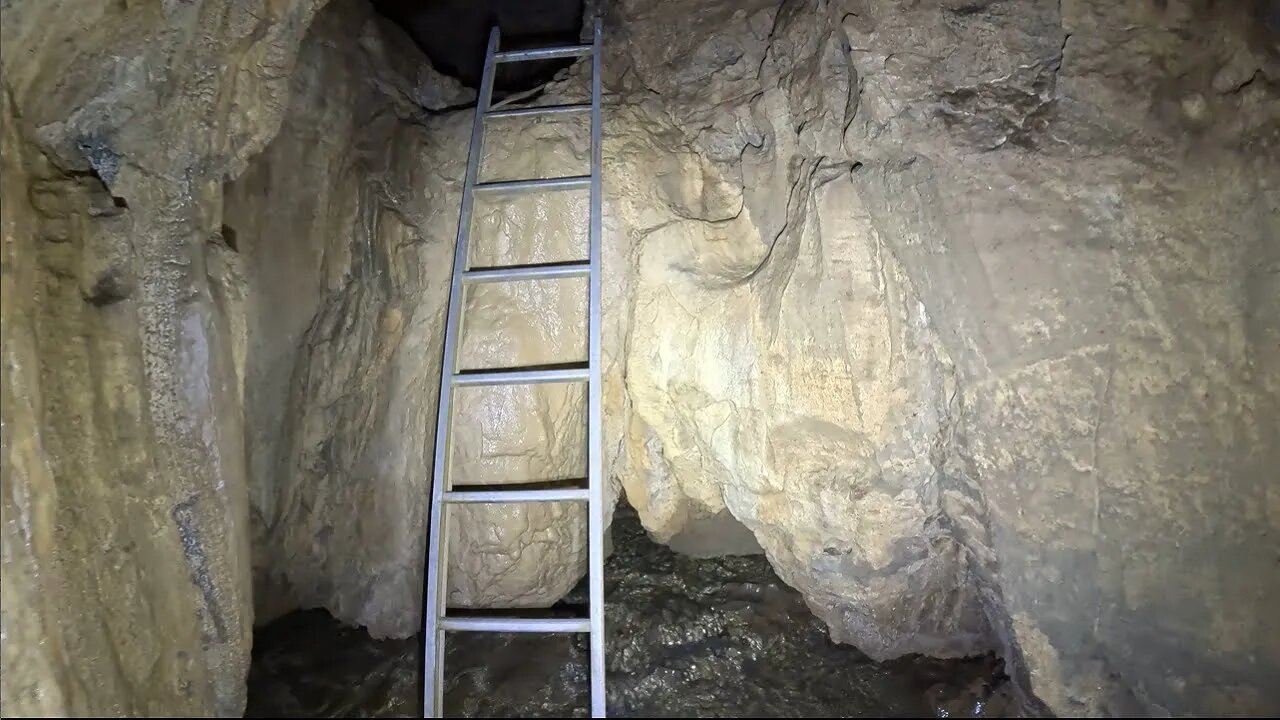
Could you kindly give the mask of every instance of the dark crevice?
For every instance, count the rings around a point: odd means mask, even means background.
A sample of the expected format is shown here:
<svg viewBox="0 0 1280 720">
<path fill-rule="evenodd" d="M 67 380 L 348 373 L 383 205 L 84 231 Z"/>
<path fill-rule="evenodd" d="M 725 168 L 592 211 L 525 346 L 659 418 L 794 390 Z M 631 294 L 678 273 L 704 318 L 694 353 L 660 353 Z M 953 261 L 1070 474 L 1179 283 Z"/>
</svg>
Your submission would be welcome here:
<svg viewBox="0 0 1280 720">
<path fill-rule="evenodd" d="M 224 223 L 221 227 L 221 236 L 224 244 L 230 249 L 237 252 L 239 252 L 237 235 L 235 230 Z"/>
<path fill-rule="evenodd" d="M 472 88 L 479 88 L 489 29 L 496 24 L 501 30 L 501 49 L 506 50 L 581 43 L 583 0 L 440 0 L 433 2 L 418 0 L 371 0 L 377 11 L 401 27 L 423 51 L 436 69 Z M 573 64 L 574 59 L 502 64 L 495 78 L 495 91 L 499 95 L 531 89 L 549 81 L 561 70 Z"/>
<path fill-rule="evenodd" d="M 98 277 L 93 283 L 91 288 L 82 295 L 83 299 L 90 304 L 99 308 L 109 306 L 128 298 L 130 291 L 129 284 L 119 272 L 106 272 Z"/>
<path fill-rule="evenodd" d="M 96 168 L 91 167 L 87 169 L 77 170 L 73 169 L 64 171 L 67 177 L 79 182 L 83 188 L 87 190 L 90 202 L 88 212 L 91 217 L 116 217 L 129 208 L 129 204 L 124 197 L 113 194 L 110 188 Z"/>
<path fill-rule="evenodd" d="M 989 3 L 985 2 L 976 2 L 955 7 L 947 8 L 953 14 L 961 16 L 978 14 L 987 10 Z"/>
</svg>

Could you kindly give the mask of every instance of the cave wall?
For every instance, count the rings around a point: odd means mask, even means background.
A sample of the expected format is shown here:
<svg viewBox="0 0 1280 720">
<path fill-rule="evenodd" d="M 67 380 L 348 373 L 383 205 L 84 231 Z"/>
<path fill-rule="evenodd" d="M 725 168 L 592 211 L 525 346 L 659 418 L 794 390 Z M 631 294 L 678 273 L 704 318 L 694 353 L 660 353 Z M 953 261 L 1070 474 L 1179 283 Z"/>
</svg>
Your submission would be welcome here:
<svg viewBox="0 0 1280 720">
<path fill-rule="evenodd" d="M 419 590 L 425 512 L 444 308 L 451 265 L 448 247 L 424 242 L 420 229 L 430 222 L 431 197 L 410 190 L 432 183 L 433 165 L 422 161 L 427 134 L 421 122 L 431 110 L 466 102 L 475 95 L 420 62 L 420 52 L 365 3 L 340 0 L 320 11 L 302 45 L 278 136 L 225 188 L 224 223 L 235 232 L 244 275 L 239 314 L 245 318 L 242 360 L 248 389 L 244 407 L 250 495 L 255 620 L 259 625 L 295 608 L 328 607 L 339 617 L 384 633 L 387 597 L 400 619 Z"/>
<path fill-rule="evenodd" d="M 698 552 L 736 551 L 739 537 L 718 546 L 699 531 L 729 517 L 748 528 L 785 580 L 800 589 L 837 638 L 882 659 L 912 652 L 957 656 L 993 649 L 1005 656 L 1027 700 L 1060 714 L 1259 711 L 1277 704 L 1265 679 L 1277 666 L 1276 583 L 1268 580 L 1274 530 L 1274 456 L 1264 432 L 1276 424 L 1275 39 L 1248 5 L 1215 14 L 1201 4 L 939 4 L 706 4 L 633 2 L 613 9 L 606 67 L 605 347 L 608 468 L 655 537 L 678 545 L 682 535 L 704 537 Z M 452 577 L 450 601 L 464 605 L 535 605 L 549 602 L 581 572 L 581 518 L 488 511 L 455 524 L 454 548 L 482 560 Z M 480 404 L 459 398 L 473 422 L 459 438 L 461 483 L 571 477 L 580 458 L 578 402 L 556 390 L 511 388 Z M 463 344 L 476 364 L 553 361 L 581 345 L 581 332 L 548 322 L 574 306 L 574 287 L 486 288 L 468 307 L 489 313 Z M 508 208 L 478 208 L 478 227 L 498 241 L 487 263 L 569 258 L 582 206 L 526 197 Z M 492 126 L 486 165 L 498 178 L 575 173 L 585 160 L 584 134 L 557 121 Z M 436 220 L 421 229 L 430 246 L 451 245 L 470 121 L 463 112 L 428 119 Z M 402 635 L 414 627 L 417 595 L 406 582 L 374 631 Z M 547 88 L 544 102 L 580 100 L 587 85 L 580 64 Z"/>
<path fill-rule="evenodd" d="M 613 310 L 625 316 L 622 368 L 610 377 L 625 387 L 616 471 L 649 529 L 668 538 L 690 519 L 727 510 L 753 531 L 782 577 L 802 591 L 834 635 L 882 658 L 909 652 L 960 654 L 995 646 L 1021 686 L 1057 714 L 1266 712 L 1280 706 L 1271 678 L 1280 666 L 1279 586 L 1274 570 L 1277 449 L 1267 438 L 1280 423 L 1276 274 L 1280 111 L 1277 32 L 1263 5 L 1187 3 L 851 3 L 714 6 L 634 2 L 617 7 L 610 70 L 624 99 L 610 119 L 611 198 L 633 285 Z"/>
<path fill-rule="evenodd" d="M 404 35 L 360 2 L 336 1 L 319 14 L 302 46 L 279 136 L 226 189 L 224 223 L 233 228 L 247 274 L 241 313 L 247 319 L 245 416 L 250 472 L 256 622 L 262 623 L 294 608 L 322 607 L 380 637 L 405 637 L 420 630 L 422 572 L 443 328 L 471 114 L 442 110 L 474 100 L 474 93 L 435 73 Z M 449 596 L 454 606 L 540 607 L 556 602 L 586 572 L 585 514 L 580 504 L 452 508 Z M 456 394 L 455 485 L 568 479 L 582 476 L 585 466 L 585 406 L 579 387 L 469 389 Z M 557 317 L 584 317 L 585 283 L 579 280 L 471 290 L 461 357 L 464 368 L 569 361 L 585 353 L 584 323 L 558 322 Z M 514 233 L 500 207 L 478 203 L 472 262 L 482 265 L 580 255 L 585 206 L 581 196 L 567 210 L 553 198 L 529 198 L 520 212 L 553 216 L 550 223 L 527 222 Z M 522 139 L 540 152 L 510 158 L 503 128 L 493 129 L 485 172 L 526 175 L 577 162 L 588 136 L 581 132 Z"/>
<path fill-rule="evenodd" d="M 993 649 L 1005 657 L 1028 702 L 1059 714 L 1264 712 L 1280 704 L 1268 680 L 1280 665 L 1274 563 L 1276 451 L 1266 436 L 1279 421 L 1277 347 L 1277 35 L 1261 6 L 1190 3 L 781 3 L 693 4 L 675 1 L 614 6 L 606 61 L 605 392 L 609 470 L 653 534 L 664 542 L 727 513 L 749 528 L 783 578 L 801 591 L 837 637 L 881 659 L 913 652 L 956 656 Z M 548 89 L 547 103 L 581 95 L 582 67 Z M 512 211 L 514 227 L 544 219 L 541 208 Z M 463 147 L 465 126 L 440 127 Z"/>
<path fill-rule="evenodd" d="M 1264 4 L 1154 3 L 1063 3 L 1060 9 L 995 4 L 977 14 L 875 9 L 844 21 L 864 81 L 860 117 L 849 134 L 870 146 L 872 172 L 853 175 L 877 230 L 907 269 L 953 365 L 957 384 L 941 508 L 974 558 L 983 591 L 1005 653 L 1023 656 L 1030 686 L 1055 713 L 1260 713 L 1280 708 L 1280 697 L 1267 681 L 1280 667 L 1280 618 L 1266 609 L 1280 601 L 1274 570 L 1277 447 L 1266 439 L 1280 422 L 1280 348 L 1277 344 L 1280 141 L 1280 26 L 1263 16 Z M 925 44 L 923 54 L 943 61 L 889 53 L 902 41 L 946 29 L 988 41 L 961 45 Z"/>
<path fill-rule="evenodd" d="M 5 3 L 0 38 L 4 99 L 3 444 L 3 708 L 5 714 L 239 714 L 243 706 L 251 627 L 248 526 L 239 379 L 230 349 L 233 331 L 222 290 L 236 270 L 220 235 L 221 183 L 274 134 L 286 76 L 315 2 L 256 3 L 212 1 L 191 3 L 99 4 L 67 1 Z"/>
<path fill-rule="evenodd" d="M 252 626 L 296 607 L 322 607 L 379 635 L 407 636 L 419 629 L 422 555 L 442 326 L 461 173 L 439 167 L 465 158 L 465 147 L 433 145 L 430 113 L 472 101 L 474 93 L 435 73 L 403 34 L 358 0 L 341 0 L 316 15 L 318 3 L 257 8 L 248 3 L 112 8 L 60 27 L 48 20 L 70 4 L 4 9 L 4 127 L 4 709 L 6 714 L 240 714 Z M 586 567 L 580 508 L 532 507 L 455 524 L 455 556 L 476 558 L 453 573 L 452 598 L 459 604 L 551 604 L 577 581 Z M 536 455 L 523 465 L 541 469 L 539 418 L 580 423 L 574 397 L 562 392 L 514 438 L 464 427 L 462 437 L 493 437 L 468 451 L 519 467 L 511 442 Z M 502 336 L 477 321 L 469 333 L 471 353 L 500 359 Z M 580 472 L 582 444 L 565 443 L 560 464 Z M 528 398 L 498 398 L 497 409 L 510 417 Z M 444 124 L 470 124 L 462 114 L 446 114 Z M 500 314 L 493 330 L 515 331 Z M 75 52 L 53 53 L 64 37 Z M 486 538 L 495 525 L 510 537 Z"/>
<path fill-rule="evenodd" d="M 1276 448 L 1266 432 L 1280 424 L 1280 100 L 1275 29 L 1254 3 L 1150 2 L 634 2 L 608 9 L 605 210 L 605 393 L 607 473 L 660 541 L 698 538 L 699 553 L 741 549 L 741 532 L 719 547 L 712 528 L 742 525 L 838 638 L 879 657 L 1000 651 L 1028 699 L 1060 714 L 1266 712 L 1280 706 L 1270 679 L 1279 673 Z M 251 625 L 295 607 L 322 606 L 378 635 L 407 636 L 419 627 L 422 544 L 443 312 L 469 128 L 468 93 L 412 58 L 406 39 L 355 0 L 336 0 L 312 23 L 318 3 L 215 2 L 86 8 L 71 1 L 6 6 L 3 32 L 3 514 L 4 714 L 239 714 Z M 452 604 L 545 606 L 571 587 L 586 566 L 580 508 L 469 508 L 453 528 Z M 460 397 L 459 482 L 571 478 L 582 471 L 582 408 L 574 389 L 543 387 Z M 472 294 L 465 357 L 476 364 L 550 361 L 582 351 L 582 328 L 551 321 L 581 311 L 581 288 L 559 280 Z M 571 257 L 581 246 L 582 200 L 527 197 L 508 207 L 478 207 L 481 261 L 512 262 Z M 586 161 L 583 128 L 539 121 L 493 128 L 486 167 L 513 177 L 558 174 Z M 587 86 L 580 63 L 547 88 L 546 102 L 580 100 Z"/>
</svg>

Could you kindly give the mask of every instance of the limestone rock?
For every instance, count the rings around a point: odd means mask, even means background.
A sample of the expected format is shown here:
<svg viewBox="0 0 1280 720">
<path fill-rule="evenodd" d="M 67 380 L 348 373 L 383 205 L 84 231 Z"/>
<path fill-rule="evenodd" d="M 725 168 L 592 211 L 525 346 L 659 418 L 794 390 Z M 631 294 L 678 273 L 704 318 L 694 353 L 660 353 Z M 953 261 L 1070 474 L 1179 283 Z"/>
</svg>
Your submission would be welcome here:
<svg viewBox="0 0 1280 720">
<path fill-rule="evenodd" d="M 722 57 L 733 94 L 676 92 L 650 101 L 670 105 L 669 116 L 702 120 L 646 130 L 660 145 L 657 153 L 615 147 L 617 164 L 639 163 L 612 176 L 661 178 L 634 206 L 624 190 L 618 211 L 633 229 L 636 275 L 624 362 L 628 408 L 620 472 L 630 500 L 651 530 L 668 540 L 692 520 L 729 512 L 751 529 L 782 577 L 801 591 L 838 637 L 881 659 L 915 651 L 947 656 L 984 650 L 987 632 L 962 549 L 938 516 L 940 438 L 950 396 L 949 373 L 911 283 L 875 233 L 851 179 L 851 163 L 838 156 L 857 81 L 839 28 L 795 6 L 765 6 L 735 17 L 746 29 L 721 38 L 719 20 L 683 37 L 701 43 L 685 55 Z M 663 87 L 663 63 L 641 60 L 634 67 L 647 87 Z M 653 156 L 684 158 L 671 172 L 644 170 Z M 737 115 L 736 126 L 707 128 L 710 118 Z M 685 14 L 669 7 L 659 16 L 671 23 Z M 627 137 L 626 120 L 614 120 L 616 136 Z M 658 14 L 636 18 L 636 23 L 658 22 Z M 746 43 L 731 50 L 717 49 L 724 42 Z M 742 103 L 750 108 L 739 116 L 732 108 Z M 632 54 L 651 52 L 633 43 Z"/>
<path fill-rule="evenodd" d="M 355 183 L 355 158 L 387 155 L 416 141 L 410 120 L 469 101 L 475 94 L 432 71 L 404 36 L 377 19 L 367 4 L 343 0 L 326 12 L 307 64 L 294 73 L 295 57 L 320 2 L 257 3 L 232 0 L 97 7 L 71 1 L 6 5 L 3 25 L 4 134 L 4 609 L 4 714 L 241 715 L 255 603 L 262 617 L 299 603 L 334 605 L 372 624 L 389 594 L 402 620 L 421 587 L 422 450 L 400 445 L 382 496 L 348 483 L 334 499 L 359 505 L 362 536 L 385 532 L 386 542 L 352 542 L 370 557 L 341 557 L 338 576 L 352 582 L 372 575 L 382 595 L 352 601 L 350 587 L 332 591 L 322 563 L 298 562 L 297 575 L 316 584 L 280 592 L 274 561 L 298 544 L 314 498 L 295 490 L 276 455 L 298 456 L 311 465 L 329 448 L 306 445 L 290 430 L 289 389 L 299 345 L 320 344 L 315 379 L 303 372 L 301 391 L 330 403 L 336 416 L 358 416 L 381 399 L 354 391 L 396 381 L 388 353 L 420 341 L 421 373 L 438 373 L 440 296 L 421 305 L 395 302 L 400 287 L 440 287 L 449 258 L 397 265 L 414 279 L 388 278 L 368 249 L 381 243 L 383 258 L 415 252 L 413 222 L 396 216 L 407 188 L 427 183 L 407 177 Z M 277 132 L 292 91 L 310 106 L 292 122 L 369 123 L 358 149 L 318 142 L 332 153 L 294 147 L 268 155 L 280 161 L 224 188 L 224 180 L 239 173 Z M 272 243 L 257 243 L 256 222 L 239 218 L 243 189 L 276 191 L 275 204 L 253 207 L 271 218 Z M 389 408 L 426 428 L 435 379 L 409 408 Z M 336 204 L 306 227 L 307 204 L 282 202 L 300 190 Z M 266 543 L 281 513 L 300 516 L 289 542 Z M 345 442 L 362 443 L 362 416 L 343 428 Z M 313 409 L 295 419 L 305 428 L 327 419 Z M 385 524 L 376 509 L 385 504 L 404 524 Z M 367 100 L 376 88 L 377 108 L 338 105 Z M 336 353 L 324 349 L 329 335 L 344 343 Z M 325 291 L 340 299 L 319 312 Z M 367 226 L 382 230 L 371 239 L 355 232 Z"/>
<path fill-rule="evenodd" d="M 1280 57 L 1274 13 L 1265 4 L 1078 0 L 721 2 L 626 0 L 608 11 L 605 148 L 605 422 L 607 469 L 656 539 L 713 553 L 740 547 L 743 527 L 833 632 L 875 657 L 1000 651 L 1025 699 L 1057 714 L 1260 714 L 1280 708 L 1280 581 L 1276 574 L 1280 405 Z M 251 623 L 297 606 L 321 606 L 382 636 L 416 631 L 444 305 L 470 117 L 470 92 L 407 57 L 408 43 L 360 2 L 336 0 L 306 33 L 320 1 L 87 4 L 67 0 L 6 6 L 0 37 L 3 84 L 3 594 L 4 714 L 239 714 Z M 580 508 L 467 509 L 454 525 L 450 602 L 462 605 L 548 605 L 570 588 L 585 568 Z M 582 403 L 573 389 L 542 387 L 460 395 L 455 480 L 483 484 L 571 478 L 583 471 Z M 555 362 L 582 352 L 581 286 L 564 281 L 472 293 L 463 360 L 468 365 Z M 559 259 L 580 255 L 585 205 L 566 196 L 477 209 L 477 264 Z M 485 170 L 515 178 L 582 170 L 586 133 L 545 119 L 493 128 Z M 581 62 L 545 88 L 542 102 L 581 100 L 586 78 Z M 729 524 L 723 544 L 705 532 Z"/>
<path fill-rule="evenodd" d="M 783 578 L 801 590 L 837 636 L 875 655 L 968 653 L 995 642 L 1022 686 L 1057 713 L 1267 712 L 1280 704 L 1268 680 L 1280 667 L 1280 582 L 1274 572 L 1275 450 L 1265 431 L 1280 424 L 1276 281 L 1280 100 L 1275 32 L 1243 6 L 1211 11 L 1187 3 L 845 3 L 815 12 L 792 4 L 719 8 L 624 3 L 611 65 L 622 100 L 610 124 L 612 241 L 633 275 L 614 313 L 621 314 L 624 393 L 609 392 L 621 449 L 614 466 L 647 527 L 665 540 L 694 520 L 727 510 L 753 531 Z"/>
<path fill-rule="evenodd" d="M 223 311 L 225 283 L 234 274 L 219 236 L 221 179 L 274 135 L 284 81 L 316 2 L 251 3 L 240 0 L 99 4 L 69 1 L 6 4 L 0 34 L 4 102 L 3 476 L 3 714 L 240 715 L 251 632 L 248 521 L 238 367 L 233 357 L 235 317 Z"/>
<path fill-rule="evenodd" d="M 425 542 L 445 314 L 470 113 L 430 116 L 424 112 L 422 69 L 404 62 L 406 38 L 360 3 L 340 2 L 321 12 L 303 44 L 280 134 L 228 188 L 224 222 L 233 227 L 246 270 L 247 374 L 249 387 L 260 389 L 246 399 L 253 516 L 256 620 L 261 623 L 297 607 L 322 607 L 380 637 L 405 637 L 420 630 Z M 451 508 L 449 603 L 455 606 L 534 607 L 555 603 L 586 572 L 585 513 L 579 505 L 536 505 Z M 585 473 L 585 402 L 579 386 L 464 390 L 455 394 L 454 485 L 576 479 Z M 461 355 L 463 367 L 553 363 L 585 358 L 585 283 L 579 280 L 478 287 L 470 292 Z M 474 265 L 531 262 L 581 256 L 585 229 L 585 196 L 565 215 L 551 213 L 534 198 L 518 209 L 557 220 L 513 228 L 501 205 L 478 206 L 472 244 Z M 542 151 L 501 165 L 518 176 L 559 171 L 548 162 L 573 163 L 571 132 L 560 136 L 508 137 L 498 128 L 489 139 L 493 152 L 521 141 Z M 466 97 L 459 89 L 434 109 L 459 103 Z M 490 177 L 504 157 L 485 159 Z M 578 131 L 577 152 L 583 153 L 588 135 Z"/>
<path fill-rule="evenodd" d="M 863 79 L 863 122 L 852 125 L 845 142 L 875 170 L 855 175 L 877 229 L 907 270 L 955 368 L 958 386 L 943 508 L 975 559 L 990 618 L 1007 656 L 1025 658 L 1028 686 L 1057 713 L 1254 713 L 1280 705 L 1266 678 L 1280 669 L 1280 624 L 1265 608 L 1280 602 L 1274 559 L 1275 518 L 1258 512 L 1274 493 L 1276 449 L 1262 438 L 1280 419 L 1280 370 L 1274 341 L 1280 298 L 1267 274 L 1280 252 L 1275 184 L 1280 178 L 1280 93 L 1269 83 L 1218 96 L 1207 85 L 1241 43 L 1268 54 L 1274 79 L 1277 42 L 1242 5 L 1222 14 L 1194 5 L 1064 3 L 1057 17 L 1053 5 L 1002 5 L 964 16 L 944 10 L 872 12 L 850 33 L 853 47 L 882 49 L 855 56 Z M 880 60 L 924 28 L 939 23 L 985 42 L 917 47 L 923 56 L 948 57 L 943 62 Z M 954 64 L 981 70 L 962 80 L 948 74 Z M 1185 100 L 1197 94 L 1205 104 L 1188 112 Z"/>
<path fill-rule="evenodd" d="M 1240 257 L 1274 265 L 1276 91 L 1266 45 L 1241 53 L 1212 38 L 1258 38 L 1245 17 L 1229 14 L 1202 30 L 1190 9 L 1128 10 L 1141 53 L 1099 61 L 1112 45 L 1100 6 L 996 3 L 921 7 L 862 2 L 815 12 L 790 3 L 725 6 L 673 2 L 619 7 L 606 65 L 611 93 L 606 122 L 606 428 L 608 465 L 655 538 L 699 537 L 699 553 L 730 551 L 702 531 L 731 517 L 750 531 L 784 580 L 799 589 L 836 636 L 877 657 L 1001 651 L 1028 699 L 1059 713 L 1251 711 L 1273 703 L 1263 677 L 1275 669 L 1274 582 L 1265 582 L 1269 518 L 1243 509 L 1270 506 L 1261 429 L 1277 418 L 1273 274 L 1246 268 Z M 449 599 L 463 605 L 546 604 L 582 572 L 582 518 L 555 509 L 467 510 L 451 540 L 478 564 L 455 572 Z M 541 388 L 459 398 L 458 481 L 484 484 L 571 477 L 581 469 L 581 406 L 567 393 Z M 474 293 L 463 357 L 468 364 L 555 362 L 581 350 L 581 328 L 548 323 L 582 310 L 572 282 Z M 416 569 L 367 571 L 347 545 L 325 552 L 328 571 L 306 576 L 307 596 L 389 635 L 408 631 Z M 477 265 L 570 258 L 582 206 L 529 198 L 477 212 Z M 556 122 L 494 127 L 484 167 L 501 178 L 580 172 L 583 136 Z M 466 113 L 429 120 L 424 150 L 438 175 L 419 179 L 430 203 L 422 234 L 440 249 L 451 244 L 467 129 Z M 1157 56 L 1215 70 L 1157 88 L 1134 114 L 1134 90 L 1150 84 Z M 1236 559 L 1197 581 L 1165 547 Z M 586 76 L 579 65 L 546 90 L 546 103 L 580 99 Z M 1215 467 L 1240 488 L 1206 514 Z M 321 413 L 334 441 L 368 430 Z M 1226 424 L 1207 437 L 1169 408 Z M 359 594 L 369 577 L 400 588 L 373 601 Z M 1188 374 L 1219 352 L 1216 386 Z M 325 363 L 356 363 L 364 348 L 339 351 Z M 430 440 L 428 419 L 397 436 Z M 1142 577 L 1123 568 L 1144 547 Z M 1186 589 L 1144 601 L 1151 585 Z M 1224 344 L 1209 344 L 1216 328 L 1234 328 Z M 359 394 L 395 398 L 374 383 Z"/>
</svg>

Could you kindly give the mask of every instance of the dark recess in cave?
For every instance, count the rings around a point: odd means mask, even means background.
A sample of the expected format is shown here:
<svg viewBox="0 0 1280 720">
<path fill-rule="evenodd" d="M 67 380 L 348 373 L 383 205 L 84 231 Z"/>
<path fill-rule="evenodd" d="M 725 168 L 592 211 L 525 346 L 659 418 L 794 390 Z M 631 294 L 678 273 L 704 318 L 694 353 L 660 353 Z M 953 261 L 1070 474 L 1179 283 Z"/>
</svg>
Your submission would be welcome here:
<svg viewBox="0 0 1280 720">
<path fill-rule="evenodd" d="M 372 0 L 375 9 L 404 29 L 440 71 L 456 78 L 469 87 L 478 88 L 481 79 L 484 53 L 490 27 L 496 23 L 502 30 L 502 50 L 571 44 L 581 42 L 583 0 Z M 572 58 L 538 62 L 508 63 L 501 66 L 495 80 L 495 90 L 501 95 L 533 88 L 549 80 L 560 70 L 573 64 Z"/>
</svg>

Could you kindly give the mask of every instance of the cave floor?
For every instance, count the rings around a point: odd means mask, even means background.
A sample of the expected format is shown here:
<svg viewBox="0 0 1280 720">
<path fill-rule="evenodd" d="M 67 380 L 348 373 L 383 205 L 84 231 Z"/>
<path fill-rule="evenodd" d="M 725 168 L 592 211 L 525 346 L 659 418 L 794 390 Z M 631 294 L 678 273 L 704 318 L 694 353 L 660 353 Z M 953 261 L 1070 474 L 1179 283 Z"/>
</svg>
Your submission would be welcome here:
<svg viewBox="0 0 1280 720">
<path fill-rule="evenodd" d="M 877 664 L 852 647 L 831 643 L 821 622 L 810 614 L 801 596 L 778 578 L 762 555 L 697 559 L 677 554 L 647 538 L 633 511 L 620 508 L 613 526 L 613 552 L 606 566 L 608 689 L 608 710 L 614 717 L 856 717 L 860 716 L 1009 717 L 1017 710 L 996 659 L 945 660 L 911 657 Z M 322 611 L 295 612 L 257 631 L 249 685 L 248 717 L 421 717 L 420 639 L 374 640 L 361 629 L 344 626 Z M 467 633 L 449 636 L 446 669 L 446 715 L 469 717 L 587 716 L 587 636 L 492 635 Z M 561 604 L 579 611 L 586 598 L 582 584 Z"/>
</svg>

